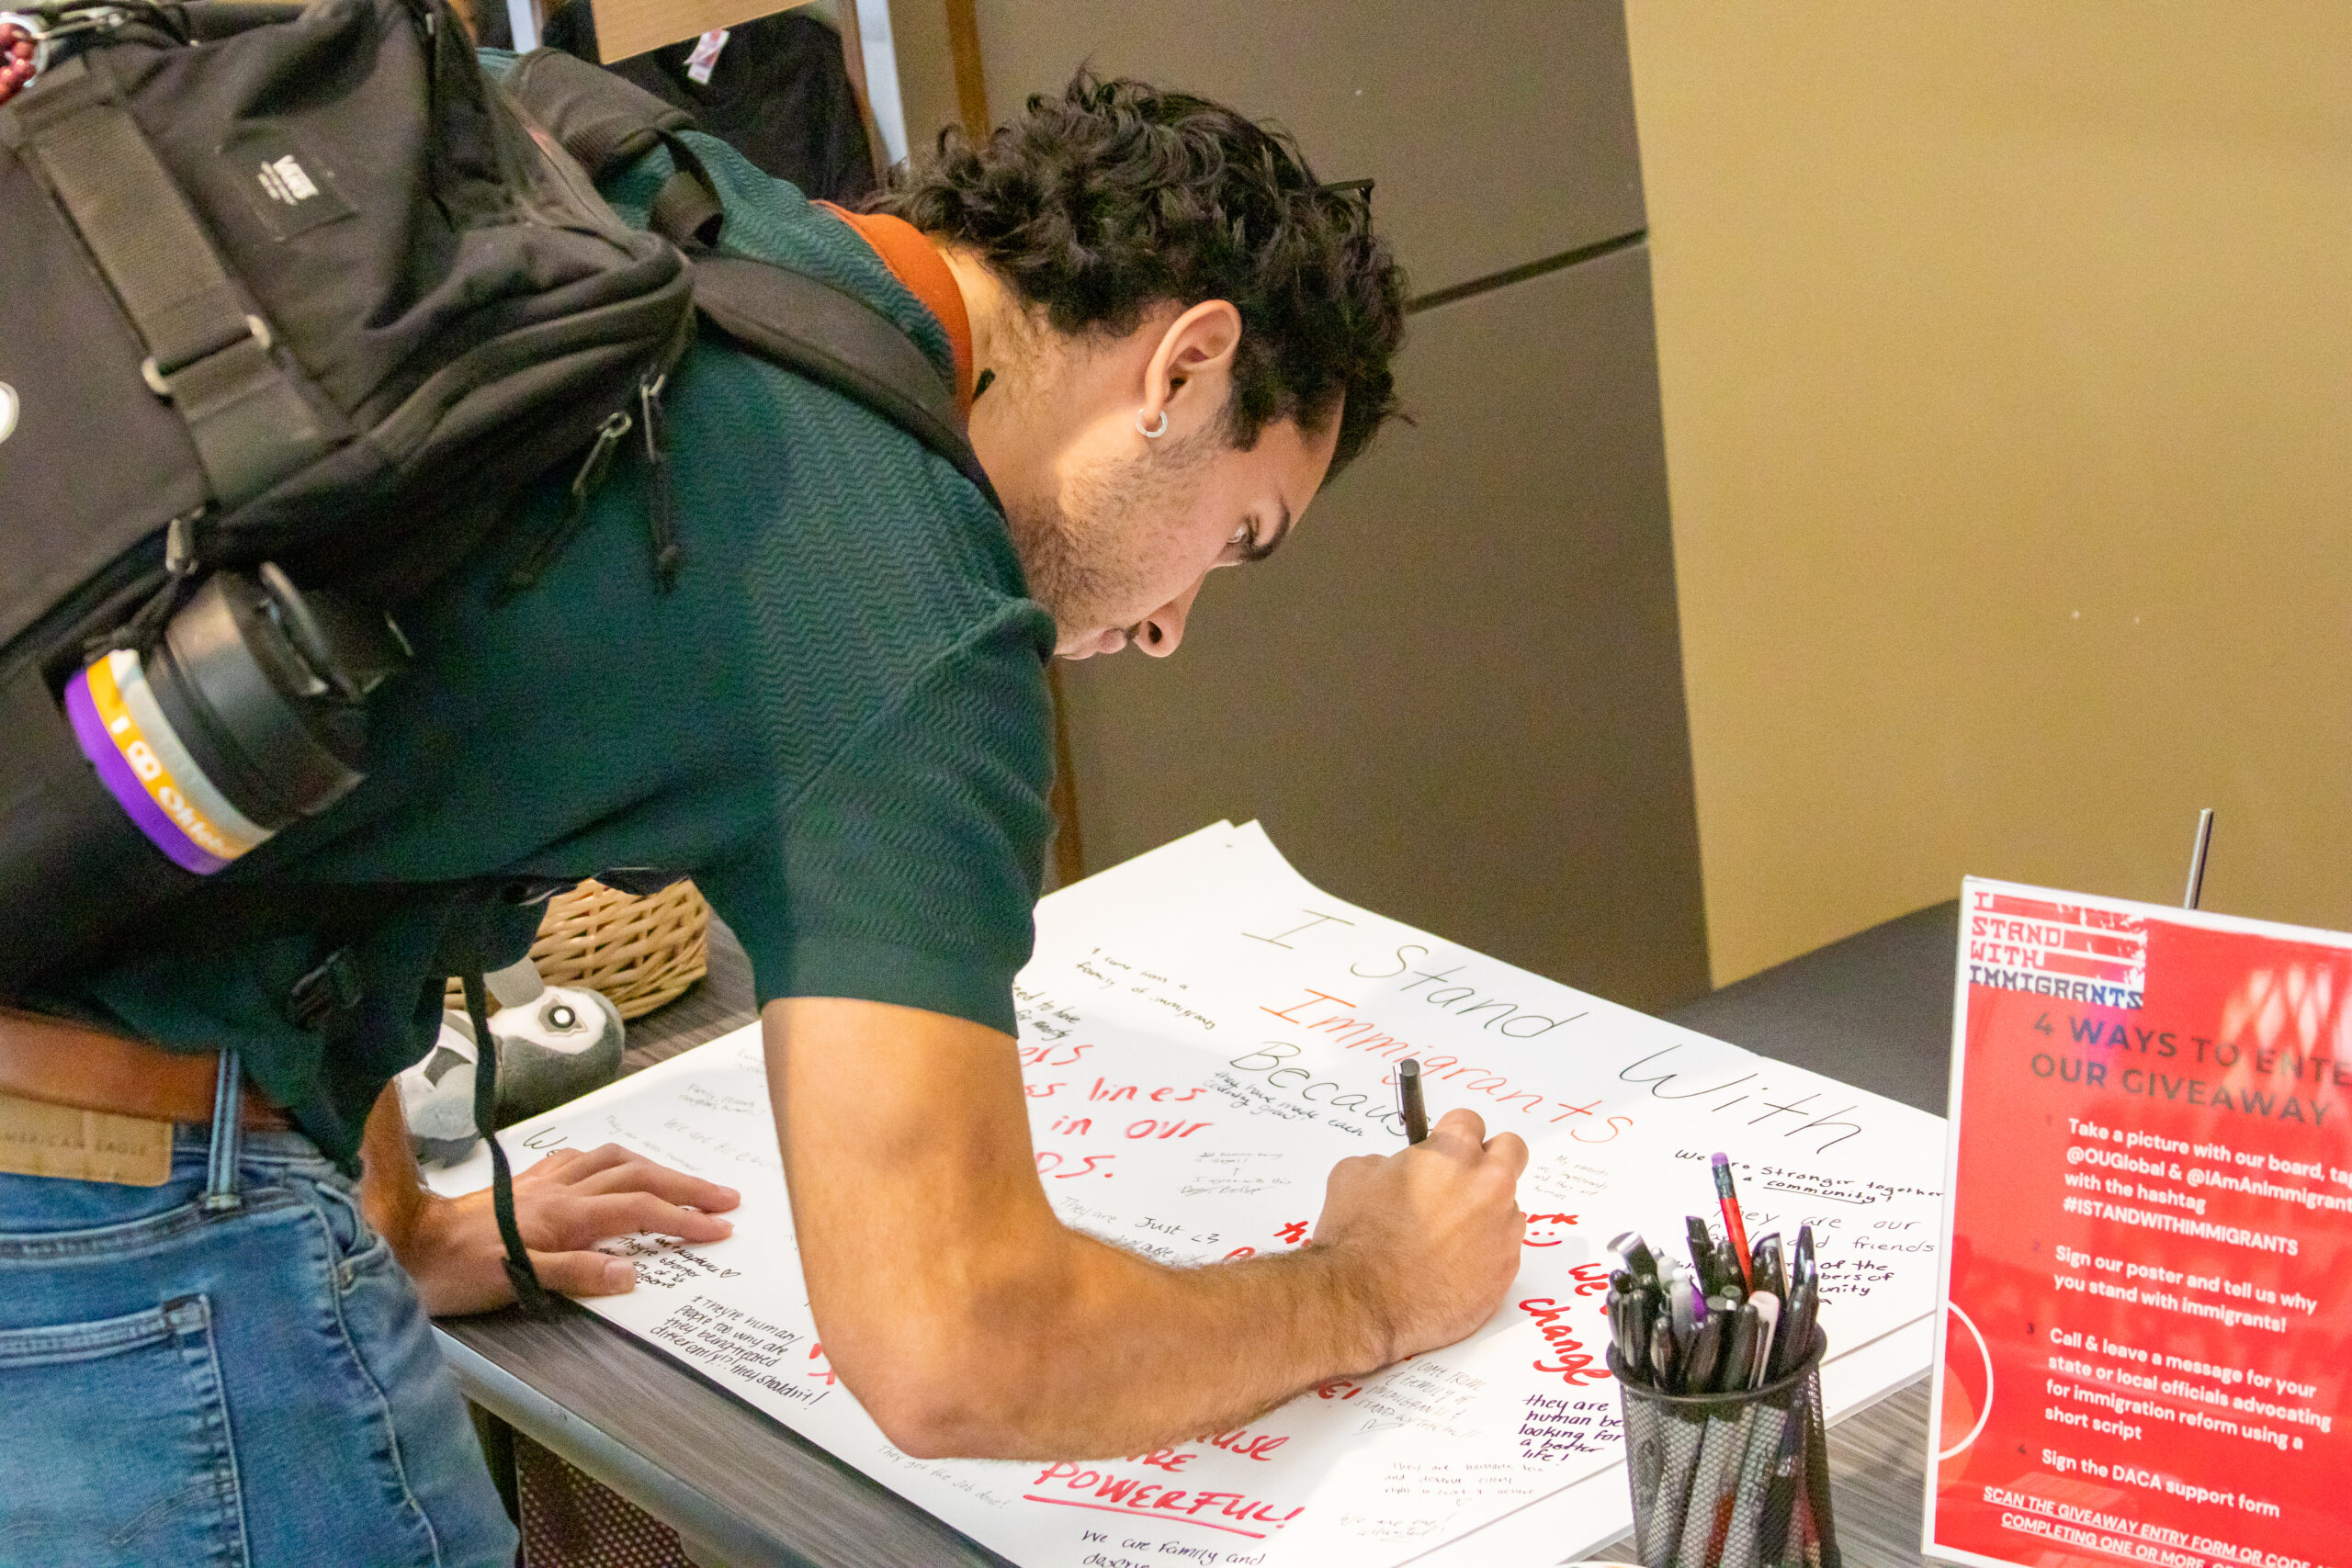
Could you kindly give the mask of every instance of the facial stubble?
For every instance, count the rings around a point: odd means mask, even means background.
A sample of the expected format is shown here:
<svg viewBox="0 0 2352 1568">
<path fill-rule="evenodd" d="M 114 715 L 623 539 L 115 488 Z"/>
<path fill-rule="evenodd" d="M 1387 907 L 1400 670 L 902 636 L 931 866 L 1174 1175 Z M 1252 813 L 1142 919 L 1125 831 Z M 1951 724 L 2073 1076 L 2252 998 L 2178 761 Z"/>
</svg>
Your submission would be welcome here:
<svg viewBox="0 0 2352 1568">
<path fill-rule="evenodd" d="M 1182 530 L 1197 497 L 1205 466 L 1216 453 L 1220 432 L 1203 431 L 1154 446 L 1134 457 L 1104 459 L 1069 473 L 1058 494 L 1009 509 L 1009 522 L 1033 598 L 1046 607 L 1064 632 L 1131 626 L 1164 601 L 1150 581 L 1170 538 Z"/>
</svg>

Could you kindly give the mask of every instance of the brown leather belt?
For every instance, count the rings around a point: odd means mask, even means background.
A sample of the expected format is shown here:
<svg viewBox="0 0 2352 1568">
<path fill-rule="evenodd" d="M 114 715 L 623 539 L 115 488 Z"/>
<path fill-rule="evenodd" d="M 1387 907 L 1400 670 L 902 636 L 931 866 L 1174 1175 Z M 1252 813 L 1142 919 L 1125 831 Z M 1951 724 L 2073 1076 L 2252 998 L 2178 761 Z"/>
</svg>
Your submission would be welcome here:
<svg viewBox="0 0 2352 1568">
<path fill-rule="evenodd" d="M 157 1121 L 209 1125 L 212 1119 L 219 1053 L 179 1054 L 67 1021 L 0 1008 L 0 1093 L 51 1104 Z M 280 1130 L 290 1127 L 288 1118 L 247 1084 L 243 1086 L 241 1122 L 245 1128 Z"/>
</svg>

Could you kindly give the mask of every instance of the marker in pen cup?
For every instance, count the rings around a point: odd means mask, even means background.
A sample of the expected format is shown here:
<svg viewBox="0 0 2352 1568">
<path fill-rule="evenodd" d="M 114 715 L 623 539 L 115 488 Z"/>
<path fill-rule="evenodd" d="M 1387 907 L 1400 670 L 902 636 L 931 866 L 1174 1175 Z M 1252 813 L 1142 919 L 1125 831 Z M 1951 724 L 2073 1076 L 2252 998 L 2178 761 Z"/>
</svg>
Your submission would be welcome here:
<svg viewBox="0 0 2352 1568">
<path fill-rule="evenodd" d="M 1611 1239 L 1609 1245 L 1610 1249 L 1623 1257 L 1628 1269 L 1642 1284 L 1654 1287 L 1659 1285 L 1661 1280 L 1657 1259 L 1638 1232 L 1627 1231 Z"/>
<path fill-rule="evenodd" d="M 1623 1232 L 1611 1245 L 1627 1265 L 1611 1280 L 1610 1367 L 1617 1375 L 1635 1538 L 1629 1562 L 1682 1568 L 1843 1568 L 1832 1517 L 1819 1372 L 1827 1344 L 1817 1325 L 1820 1293 L 1811 1227 L 1800 1227 L 1792 1249 L 1772 1232 L 1749 1244 L 1726 1156 L 1711 1161 L 1726 1234 L 1718 1236 L 1703 1222 L 1687 1221 L 1691 1266 L 1652 1251 L 1636 1232 Z"/>
</svg>

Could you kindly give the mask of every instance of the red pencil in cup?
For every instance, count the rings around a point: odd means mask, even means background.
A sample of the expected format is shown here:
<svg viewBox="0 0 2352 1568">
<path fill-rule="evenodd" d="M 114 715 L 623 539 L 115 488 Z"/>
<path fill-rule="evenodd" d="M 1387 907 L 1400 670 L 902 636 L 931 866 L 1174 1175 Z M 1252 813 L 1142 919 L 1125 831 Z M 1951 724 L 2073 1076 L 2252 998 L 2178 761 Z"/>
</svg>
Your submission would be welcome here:
<svg viewBox="0 0 2352 1568">
<path fill-rule="evenodd" d="M 1755 1284 L 1748 1244 L 1727 1155 L 1718 1151 L 1711 1156 L 1712 1174 L 1718 1195 L 1722 1215 L 1747 1288 L 1752 1293 Z"/>
</svg>

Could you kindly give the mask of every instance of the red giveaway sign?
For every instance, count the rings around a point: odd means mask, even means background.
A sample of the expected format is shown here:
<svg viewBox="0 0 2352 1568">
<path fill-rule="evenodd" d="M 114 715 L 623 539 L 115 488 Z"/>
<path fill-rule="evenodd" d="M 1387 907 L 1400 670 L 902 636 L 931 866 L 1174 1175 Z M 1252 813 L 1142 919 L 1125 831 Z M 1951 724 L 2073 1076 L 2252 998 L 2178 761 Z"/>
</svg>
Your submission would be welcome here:
<svg viewBox="0 0 2352 1568">
<path fill-rule="evenodd" d="M 1944 1267 L 1924 1551 L 1941 1561 L 2063 1568 L 2135 1562 L 2174 1568 L 2352 1568 L 2352 936 L 1973 879 L 1963 888 Z"/>
</svg>

